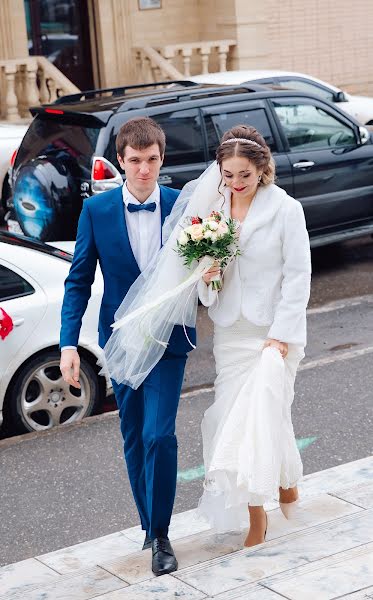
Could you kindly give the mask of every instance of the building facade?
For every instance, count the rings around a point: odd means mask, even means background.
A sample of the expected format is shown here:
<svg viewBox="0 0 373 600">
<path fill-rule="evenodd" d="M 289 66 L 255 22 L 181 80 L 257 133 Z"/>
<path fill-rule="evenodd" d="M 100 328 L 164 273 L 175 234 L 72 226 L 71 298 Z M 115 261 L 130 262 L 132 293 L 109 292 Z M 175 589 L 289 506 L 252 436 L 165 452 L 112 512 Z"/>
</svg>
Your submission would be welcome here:
<svg viewBox="0 0 373 600">
<path fill-rule="evenodd" d="M 181 0 L 0 0 L 0 66 L 4 71 L 6 64 L 19 64 L 28 57 L 45 57 L 77 88 L 108 87 L 134 83 L 144 79 L 144 63 L 151 70 L 153 79 L 171 78 L 179 73 L 184 74 L 223 69 L 278 69 L 299 71 L 318 77 L 354 93 L 373 94 L 373 5 L 372 0 L 312 0 L 189 0 L 185 3 Z M 31 67 L 24 62 L 29 73 L 28 81 L 32 83 Z M 39 85 L 41 61 L 35 76 Z M 17 71 L 13 71 L 16 83 L 15 93 L 17 97 Z M 12 80 L 8 66 L 8 82 Z M 63 91 L 69 88 L 59 84 Z"/>
</svg>

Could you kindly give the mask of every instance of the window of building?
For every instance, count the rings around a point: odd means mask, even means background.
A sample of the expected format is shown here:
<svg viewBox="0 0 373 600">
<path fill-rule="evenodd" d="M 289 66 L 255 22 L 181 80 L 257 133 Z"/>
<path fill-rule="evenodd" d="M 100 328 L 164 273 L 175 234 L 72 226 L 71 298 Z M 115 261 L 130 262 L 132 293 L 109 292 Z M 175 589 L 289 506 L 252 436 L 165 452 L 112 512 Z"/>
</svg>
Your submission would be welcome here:
<svg viewBox="0 0 373 600">
<path fill-rule="evenodd" d="M 32 294 L 35 290 L 29 283 L 16 273 L 10 269 L 0 264 L 0 301 L 10 300 L 15 298 Z"/>
</svg>

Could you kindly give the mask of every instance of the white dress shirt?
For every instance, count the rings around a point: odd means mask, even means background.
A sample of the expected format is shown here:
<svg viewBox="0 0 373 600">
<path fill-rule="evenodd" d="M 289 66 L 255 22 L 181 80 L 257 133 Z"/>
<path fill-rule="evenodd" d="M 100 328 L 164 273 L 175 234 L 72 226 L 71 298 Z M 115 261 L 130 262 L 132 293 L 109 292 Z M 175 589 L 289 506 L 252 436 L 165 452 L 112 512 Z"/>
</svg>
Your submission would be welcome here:
<svg viewBox="0 0 373 600">
<path fill-rule="evenodd" d="M 127 211 L 127 205 L 130 203 L 139 205 L 141 204 L 129 191 L 125 182 L 122 189 L 123 199 L 125 207 L 125 217 L 129 239 L 134 256 L 141 272 L 145 270 L 151 259 L 159 252 L 161 245 L 161 222 L 160 189 L 157 183 L 150 196 L 146 199 L 145 203 L 156 203 L 156 208 L 154 212 L 143 210 L 132 212 Z"/>
<path fill-rule="evenodd" d="M 147 198 L 146 203 L 156 203 L 155 212 L 144 210 L 129 212 L 127 208 L 128 203 L 141 204 L 129 191 L 125 182 L 122 189 L 123 200 L 125 208 L 125 217 L 130 244 L 135 258 L 141 272 L 147 267 L 151 259 L 157 254 L 161 247 L 161 220 L 160 189 L 157 183 L 151 195 Z M 66 349 L 76 349 L 76 346 L 65 346 L 61 348 L 61 352 Z"/>
</svg>

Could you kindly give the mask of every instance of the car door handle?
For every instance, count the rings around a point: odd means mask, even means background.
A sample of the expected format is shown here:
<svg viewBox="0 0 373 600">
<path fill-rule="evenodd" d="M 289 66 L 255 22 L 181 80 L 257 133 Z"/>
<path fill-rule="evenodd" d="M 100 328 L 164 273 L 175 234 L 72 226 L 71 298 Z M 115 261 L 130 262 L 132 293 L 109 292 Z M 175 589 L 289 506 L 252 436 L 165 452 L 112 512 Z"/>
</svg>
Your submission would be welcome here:
<svg viewBox="0 0 373 600">
<path fill-rule="evenodd" d="M 293 166 L 294 168 L 303 169 L 310 168 L 314 166 L 316 164 L 312 161 L 299 161 L 301 162 L 294 163 Z"/>
<path fill-rule="evenodd" d="M 13 322 L 14 327 L 18 327 L 24 323 L 24 318 L 17 318 L 19 319 L 15 319 Z"/>
<path fill-rule="evenodd" d="M 172 179 L 170 176 L 166 175 L 160 175 L 158 178 L 158 183 L 161 185 L 171 185 L 172 183 Z"/>
</svg>

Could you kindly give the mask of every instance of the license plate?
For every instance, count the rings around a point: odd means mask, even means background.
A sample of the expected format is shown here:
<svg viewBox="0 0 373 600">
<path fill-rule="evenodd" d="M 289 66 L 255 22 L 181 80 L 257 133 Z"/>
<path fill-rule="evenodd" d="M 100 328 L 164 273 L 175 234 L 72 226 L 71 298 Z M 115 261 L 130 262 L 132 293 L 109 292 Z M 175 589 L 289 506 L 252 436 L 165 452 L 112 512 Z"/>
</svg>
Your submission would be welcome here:
<svg viewBox="0 0 373 600">
<path fill-rule="evenodd" d="M 14 220 L 7 220 L 7 227 L 9 232 L 19 234 L 24 235 L 22 230 L 18 222 Z"/>
</svg>

